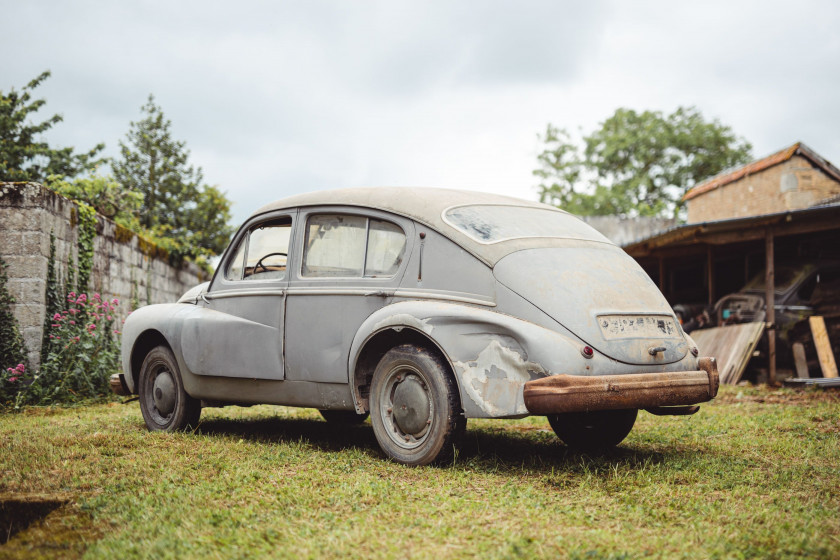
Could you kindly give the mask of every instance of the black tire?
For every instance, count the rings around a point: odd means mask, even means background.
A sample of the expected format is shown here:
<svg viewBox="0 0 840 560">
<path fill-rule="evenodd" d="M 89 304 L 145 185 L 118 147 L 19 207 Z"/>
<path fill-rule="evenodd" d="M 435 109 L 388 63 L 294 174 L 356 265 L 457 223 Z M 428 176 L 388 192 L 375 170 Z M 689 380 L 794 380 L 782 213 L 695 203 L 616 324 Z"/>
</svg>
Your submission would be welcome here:
<svg viewBox="0 0 840 560">
<path fill-rule="evenodd" d="M 605 451 L 619 444 L 631 431 L 635 422 L 638 411 L 634 409 L 624 409 L 620 410 L 612 410 L 556 414 L 546 416 L 556 435 L 569 447 L 576 450 L 591 452 Z"/>
<path fill-rule="evenodd" d="M 370 393 L 371 421 L 376 438 L 383 452 L 392 460 L 411 466 L 426 465 L 435 462 L 446 462 L 453 457 L 454 451 L 466 427 L 466 419 L 462 411 L 458 389 L 446 363 L 436 354 L 424 348 L 407 344 L 393 348 L 384 355 L 375 370 Z"/>
<path fill-rule="evenodd" d="M 367 419 L 369 415 L 368 413 L 358 414 L 354 411 L 350 410 L 319 410 L 319 412 L 327 423 L 339 425 L 358 425 L 363 423 Z"/>
<path fill-rule="evenodd" d="M 152 431 L 165 431 L 169 432 L 197 428 L 201 410 L 201 402 L 189 396 L 185 391 L 176 359 L 171 350 L 165 346 L 158 346 L 151 350 L 144 359 L 140 372 L 138 392 L 141 411 L 148 429 Z"/>
</svg>

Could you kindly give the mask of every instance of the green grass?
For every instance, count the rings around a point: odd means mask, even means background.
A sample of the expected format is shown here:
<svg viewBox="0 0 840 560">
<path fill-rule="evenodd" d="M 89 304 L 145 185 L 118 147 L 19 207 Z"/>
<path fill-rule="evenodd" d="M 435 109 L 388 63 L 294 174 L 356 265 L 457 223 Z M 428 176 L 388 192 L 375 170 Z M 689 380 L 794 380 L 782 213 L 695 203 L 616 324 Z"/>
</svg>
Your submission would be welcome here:
<svg viewBox="0 0 840 560">
<path fill-rule="evenodd" d="M 719 398 L 692 417 L 656 417 L 642 412 L 632 433 L 615 452 L 601 457 L 572 453 L 557 441 L 544 418 L 504 421 L 470 421 L 462 450 L 452 465 L 411 469 L 383 459 L 369 425 L 336 430 L 312 410 L 265 406 L 204 410 L 198 434 L 153 434 L 146 431 L 137 404 L 108 403 L 75 408 L 28 409 L 25 413 L 0 415 L 0 496 L 62 496 L 72 501 L 57 523 L 67 529 L 49 541 L 34 526 L 0 548 L 0 557 L 51 556 L 64 538 L 76 542 L 64 552 L 94 558 L 162 557 L 177 558 L 331 557 L 504 558 L 840 558 L 840 394 L 726 387 Z"/>
</svg>

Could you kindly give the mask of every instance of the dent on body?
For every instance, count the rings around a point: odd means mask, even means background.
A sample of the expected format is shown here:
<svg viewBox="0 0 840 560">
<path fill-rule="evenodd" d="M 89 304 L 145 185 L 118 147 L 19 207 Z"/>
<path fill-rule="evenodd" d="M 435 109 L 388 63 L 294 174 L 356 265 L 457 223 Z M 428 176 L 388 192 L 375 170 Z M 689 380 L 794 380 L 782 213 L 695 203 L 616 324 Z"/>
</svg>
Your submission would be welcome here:
<svg viewBox="0 0 840 560">
<path fill-rule="evenodd" d="M 518 351 L 504 346 L 499 339 L 493 339 L 479 354 L 475 360 L 452 362 L 460 377 L 463 391 L 481 411 L 492 417 L 527 415 L 528 411 L 524 404 L 523 387 L 525 383 L 535 377 L 547 374 L 545 369 L 537 363 L 526 361 Z"/>
</svg>

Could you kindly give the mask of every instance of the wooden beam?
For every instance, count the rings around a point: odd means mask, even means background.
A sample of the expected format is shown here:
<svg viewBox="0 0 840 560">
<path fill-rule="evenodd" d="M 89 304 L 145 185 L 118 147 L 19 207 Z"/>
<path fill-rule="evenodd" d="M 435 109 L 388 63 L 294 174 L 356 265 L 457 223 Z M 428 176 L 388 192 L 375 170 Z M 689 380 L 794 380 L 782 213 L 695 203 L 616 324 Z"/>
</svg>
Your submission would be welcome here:
<svg viewBox="0 0 840 560">
<path fill-rule="evenodd" d="M 838 371 L 823 317 L 821 316 L 810 316 L 809 321 L 813 338 L 817 351 L 823 375 L 826 378 L 834 378 L 838 377 Z"/>
<path fill-rule="evenodd" d="M 774 238 L 772 229 L 768 228 L 765 231 L 765 292 L 766 322 L 772 326 L 767 332 L 768 340 L 768 385 L 776 385 L 776 358 L 775 303 Z"/>
<path fill-rule="evenodd" d="M 804 216 L 793 214 L 775 215 L 745 223 L 726 225 L 718 223 L 690 224 L 680 229 L 640 243 L 624 247 L 625 251 L 632 256 L 639 257 L 656 254 L 664 247 L 684 247 L 704 243 L 718 245 L 760 240 L 768 229 L 773 231 L 775 237 L 781 237 L 806 233 L 813 233 L 838 229 L 839 211 L 832 210 Z"/>
</svg>

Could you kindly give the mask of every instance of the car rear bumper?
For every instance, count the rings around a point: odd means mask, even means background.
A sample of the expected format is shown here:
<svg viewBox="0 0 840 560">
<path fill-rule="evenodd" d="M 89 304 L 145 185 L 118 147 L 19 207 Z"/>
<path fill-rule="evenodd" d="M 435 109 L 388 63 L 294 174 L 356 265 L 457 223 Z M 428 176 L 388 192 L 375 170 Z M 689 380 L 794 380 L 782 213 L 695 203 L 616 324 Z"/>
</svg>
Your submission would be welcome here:
<svg viewBox="0 0 840 560">
<path fill-rule="evenodd" d="M 596 376 L 589 377 L 564 374 L 550 376 L 525 383 L 523 394 L 525 406 L 531 414 L 540 415 L 573 412 L 624 409 L 641 409 L 690 405 L 708 401 L 715 397 L 718 391 L 719 379 L 715 358 L 700 358 L 699 363 L 700 370 L 695 371 Z"/>
</svg>

